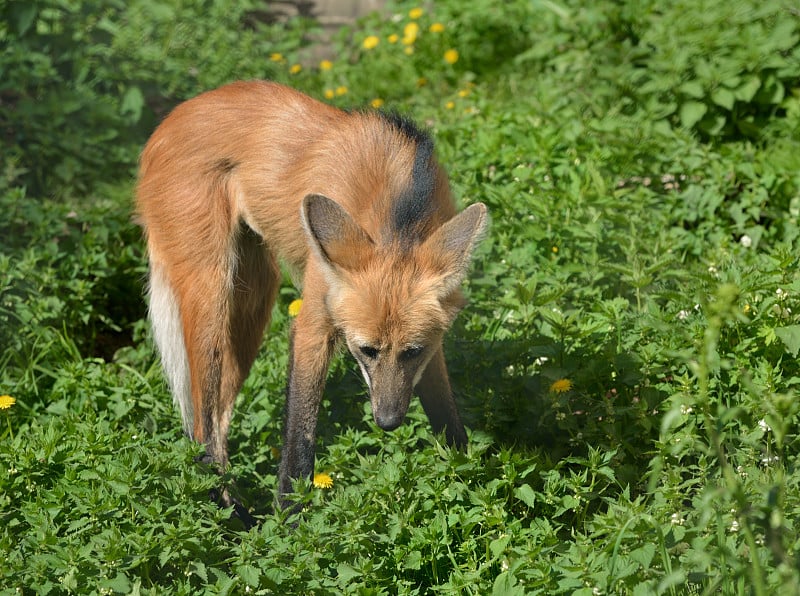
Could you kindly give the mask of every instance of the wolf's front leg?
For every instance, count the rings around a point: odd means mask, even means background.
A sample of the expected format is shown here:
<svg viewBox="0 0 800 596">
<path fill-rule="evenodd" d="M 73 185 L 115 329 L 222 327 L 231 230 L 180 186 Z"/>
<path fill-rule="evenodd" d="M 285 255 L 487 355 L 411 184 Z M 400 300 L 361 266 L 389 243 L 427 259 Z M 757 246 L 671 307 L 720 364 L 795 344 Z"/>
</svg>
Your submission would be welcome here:
<svg viewBox="0 0 800 596">
<path fill-rule="evenodd" d="M 446 367 L 443 351 L 440 347 L 428 364 L 416 388 L 416 392 L 419 396 L 424 409 L 431 423 L 433 430 L 438 433 L 444 431 L 447 442 L 452 446 L 463 447 L 467 444 L 467 437 L 453 397 Z"/>
<path fill-rule="evenodd" d="M 335 345 L 335 332 L 324 317 L 311 311 L 314 305 L 305 302 L 293 327 L 290 342 L 289 369 L 284 434 L 279 471 L 279 502 L 282 509 L 293 505 L 285 496 L 293 492 L 292 481 L 298 478 L 312 478 L 314 466 L 317 417 L 329 364 Z"/>
</svg>

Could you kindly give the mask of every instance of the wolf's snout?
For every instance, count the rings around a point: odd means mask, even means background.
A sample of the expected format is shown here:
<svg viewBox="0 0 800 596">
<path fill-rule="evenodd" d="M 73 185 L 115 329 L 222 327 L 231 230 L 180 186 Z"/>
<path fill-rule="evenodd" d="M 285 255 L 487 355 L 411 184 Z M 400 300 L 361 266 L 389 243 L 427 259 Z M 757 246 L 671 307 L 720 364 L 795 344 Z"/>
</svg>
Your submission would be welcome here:
<svg viewBox="0 0 800 596">
<path fill-rule="evenodd" d="M 398 412 L 384 412 L 376 411 L 374 414 L 375 423 L 382 429 L 386 431 L 391 431 L 400 426 L 403 421 L 405 416 L 405 412 L 400 413 Z"/>
</svg>

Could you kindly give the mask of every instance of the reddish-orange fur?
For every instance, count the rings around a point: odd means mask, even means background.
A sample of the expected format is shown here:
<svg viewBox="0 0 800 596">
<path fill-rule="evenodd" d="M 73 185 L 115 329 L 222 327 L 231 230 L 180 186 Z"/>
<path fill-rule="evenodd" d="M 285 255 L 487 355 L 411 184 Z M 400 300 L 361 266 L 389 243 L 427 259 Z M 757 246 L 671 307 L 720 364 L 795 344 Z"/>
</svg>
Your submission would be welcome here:
<svg viewBox="0 0 800 596">
<path fill-rule="evenodd" d="M 418 149 L 416 141 L 375 113 L 345 113 L 283 86 L 266 82 L 239 82 L 203 94 L 178 106 L 156 130 L 142 153 L 137 199 L 137 212 L 145 230 L 154 283 L 163 278 L 165 293 L 159 299 L 176 301 L 188 362 L 193 418 L 185 423 L 196 440 L 206 443 L 210 458 L 223 466 L 227 463 L 227 434 L 233 403 L 254 359 L 280 283 L 279 262 L 286 264 L 303 288 L 303 306 L 293 329 L 286 444 L 282 465 L 281 492 L 292 490 L 286 479 L 308 474 L 308 442 L 312 444 L 318 404 L 332 350 L 342 336 L 356 356 L 359 341 L 381 349 L 387 371 L 376 373 L 394 388 L 379 399 L 389 401 L 401 386 L 409 393 L 418 380 L 423 402 L 437 430 L 447 429 L 453 442 L 462 443 L 465 437 L 453 404 L 441 349 L 441 338 L 462 304 L 458 287 L 472 248 L 486 223 L 482 204 L 453 232 L 437 232 L 456 215 L 445 172 L 432 158 L 431 209 L 415 224 L 420 242 L 406 243 L 387 226 L 396 200 L 413 185 L 412 174 Z M 397 370 L 400 351 L 414 345 L 425 346 L 425 359 L 410 387 L 407 371 Z M 324 197 L 334 200 L 345 212 L 332 211 Z M 301 464 L 291 462 L 296 446 Z M 154 321 L 164 315 L 150 307 Z M 434 393 L 447 394 L 440 405 Z"/>
</svg>

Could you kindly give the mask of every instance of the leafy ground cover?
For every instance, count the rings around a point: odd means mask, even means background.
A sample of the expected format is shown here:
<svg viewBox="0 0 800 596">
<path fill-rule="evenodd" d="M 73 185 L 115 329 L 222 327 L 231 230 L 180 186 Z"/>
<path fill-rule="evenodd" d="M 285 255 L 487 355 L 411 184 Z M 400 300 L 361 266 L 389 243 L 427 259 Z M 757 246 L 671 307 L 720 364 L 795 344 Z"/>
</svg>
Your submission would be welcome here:
<svg viewBox="0 0 800 596">
<path fill-rule="evenodd" d="M 800 18 L 795 4 L 781 1 L 533 1 L 400 3 L 339 33 L 329 60 L 310 62 L 305 40 L 312 23 L 270 24 L 258 2 L 44 1 L 5 3 L 0 9 L 0 114 L 3 167 L 0 179 L 0 589 L 12 593 L 149 593 L 786 594 L 800 592 L 798 385 L 800 381 Z M 272 77 L 337 105 L 398 109 L 430 127 L 462 205 L 479 199 L 489 206 L 493 223 L 466 288 L 470 301 L 447 340 L 450 370 L 471 439 L 466 452 L 451 452 L 429 430 L 420 406 L 413 406 L 406 424 L 389 435 L 373 426 L 360 375 L 344 356 L 331 371 L 320 423 L 317 469 L 333 481 L 329 489 L 298 483 L 306 509 L 292 518 L 273 509 L 290 317 L 288 308 L 298 293 L 286 282 L 260 357 L 240 396 L 233 425 L 231 475 L 261 524 L 247 532 L 207 498 L 218 476 L 193 461 L 200 448 L 183 438 L 144 323 L 142 242 L 129 213 L 137 152 L 159 118 L 176 102 L 230 79 Z"/>
</svg>

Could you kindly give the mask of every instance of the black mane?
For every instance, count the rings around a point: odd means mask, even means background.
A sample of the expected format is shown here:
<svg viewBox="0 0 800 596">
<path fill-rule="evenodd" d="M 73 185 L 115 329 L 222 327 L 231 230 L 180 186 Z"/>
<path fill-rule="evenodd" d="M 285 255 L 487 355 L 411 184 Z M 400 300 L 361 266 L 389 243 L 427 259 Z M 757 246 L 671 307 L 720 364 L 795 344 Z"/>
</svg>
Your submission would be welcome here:
<svg viewBox="0 0 800 596">
<path fill-rule="evenodd" d="M 399 236 L 414 243 L 419 242 L 426 223 L 434 206 L 432 199 L 436 181 L 436 168 L 433 159 L 434 147 L 432 138 L 427 132 L 421 129 L 411 120 L 395 112 L 380 113 L 385 122 L 414 143 L 416 150 L 412 173 L 412 184 L 396 200 L 393 206 L 391 222 L 393 231 Z"/>
</svg>

